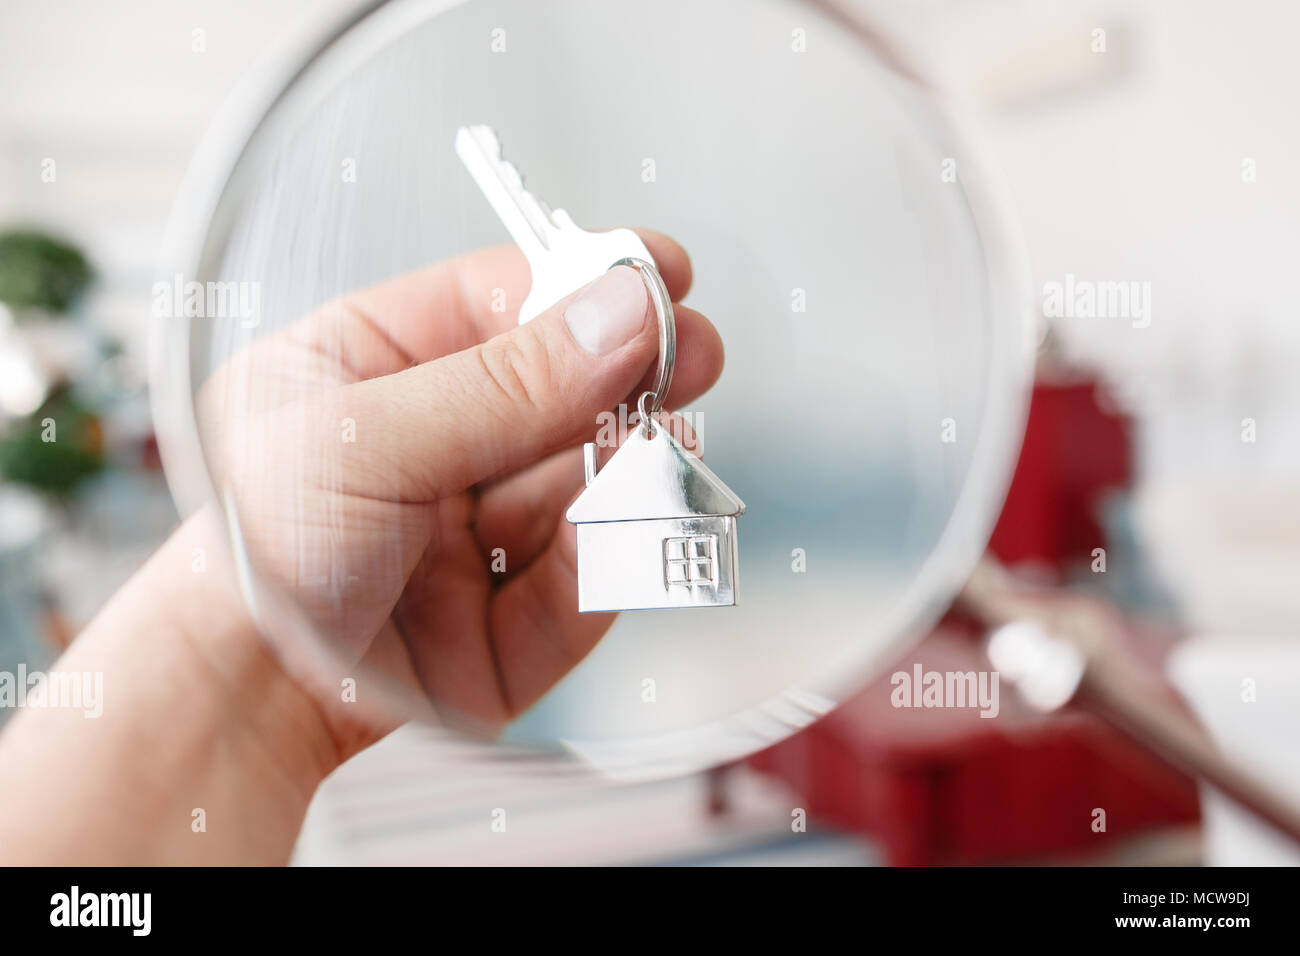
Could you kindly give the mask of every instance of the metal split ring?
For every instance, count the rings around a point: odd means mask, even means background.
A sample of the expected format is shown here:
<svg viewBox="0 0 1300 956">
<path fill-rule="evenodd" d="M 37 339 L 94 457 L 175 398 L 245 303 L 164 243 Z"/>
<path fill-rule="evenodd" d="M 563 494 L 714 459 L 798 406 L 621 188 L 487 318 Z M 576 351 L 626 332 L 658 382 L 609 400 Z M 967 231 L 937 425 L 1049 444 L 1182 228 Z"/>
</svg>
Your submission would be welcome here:
<svg viewBox="0 0 1300 956">
<path fill-rule="evenodd" d="M 658 366 L 653 388 L 642 394 L 637 404 L 647 435 L 652 434 L 652 420 L 661 412 L 664 400 L 669 390 L 674 372 L 676 339 L 675 332 L 675 319 L 671 297 L 661 276 L 654 264 L 640 258 L 628 257 L 617 261 L 609 269 L 624 266 L 636 269 L 641 276 L 657 315 L 659 336 Z M 647 415 L 646 404 L 648 398 L 651 404 Z"/>
</svg>

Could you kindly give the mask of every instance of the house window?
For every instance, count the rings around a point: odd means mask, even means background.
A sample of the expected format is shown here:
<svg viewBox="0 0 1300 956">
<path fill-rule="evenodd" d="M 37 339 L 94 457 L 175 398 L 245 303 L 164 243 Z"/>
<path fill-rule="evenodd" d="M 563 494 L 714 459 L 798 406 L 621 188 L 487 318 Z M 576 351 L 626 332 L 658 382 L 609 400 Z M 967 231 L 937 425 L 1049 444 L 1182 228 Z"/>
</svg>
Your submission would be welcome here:
<svg viewBox="0 0 1300 956">
<path fill-rule="evenodd" d="M 701 536 L 673 537 L 664 539 L 664 570 L 666 588 L 681 586 L 691 588 L 705 586 L 715 587 L 717 583 L 717 535 L 699 535 Z"/>
</svg>

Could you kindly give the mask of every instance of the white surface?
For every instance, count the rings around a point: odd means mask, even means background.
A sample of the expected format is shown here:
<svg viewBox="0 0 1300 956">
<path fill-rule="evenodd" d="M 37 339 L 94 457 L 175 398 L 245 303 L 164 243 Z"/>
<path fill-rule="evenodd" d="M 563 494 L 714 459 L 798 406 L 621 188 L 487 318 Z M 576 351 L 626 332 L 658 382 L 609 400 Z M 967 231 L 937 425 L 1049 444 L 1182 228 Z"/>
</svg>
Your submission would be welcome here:
<svg viewBox="0 0 1300 956">
<path fill-rule="evenodd" d="M 1139 490 L 1133 510 L 1147 553 L 1160 577 L 1176 597 L 1181 616 L 1192 631 L 1224 642 L 1238 635 L 1300 634 L 1300 600 L 1295 587 L 1300 578 L 1300 482 L 1266 481 L 1207 482 L 1186 480 L 1179 482 L 1150 482 Z"/>
<path fill-rule="evenodd" d="M 425 730 L 409 725 L 345 765 L 323 785 L 312 805 L 294 859 L 298 865 L 597 865 L 635 863 L 716 863 L 861 864 L 875 857 L 859 841 L 824 833 L 791 831 L 793 799 L 780 787 L 741 768 L 728 776 L 729 813 L 713 818 L 707 811 L 708 780 L 698 775 L 646 785 L 626 786 L 524 764 L 469 761 Z M 505 832 L 492 829 L 496 811 L 504 811 Z"/>
<path fill-rule="evenodd" d="M 1295 732 L 1300 723 L 1300 643 L 1290 640 L 1240 640 L 1232 642 L 1204 639 L 1182 646 L 1171 660 L 1170 673 L 1178 687 L 1192 703 L 1197 715 L 1227 754 L 1261 776 L 1291 800 L 1300 802 L 1300 739 Z M 1210 865 L 1300 865 L 1300 853 L 1292 843 L 1215 792 L 1202 787 L 1206 862 Z"/>
</svg>

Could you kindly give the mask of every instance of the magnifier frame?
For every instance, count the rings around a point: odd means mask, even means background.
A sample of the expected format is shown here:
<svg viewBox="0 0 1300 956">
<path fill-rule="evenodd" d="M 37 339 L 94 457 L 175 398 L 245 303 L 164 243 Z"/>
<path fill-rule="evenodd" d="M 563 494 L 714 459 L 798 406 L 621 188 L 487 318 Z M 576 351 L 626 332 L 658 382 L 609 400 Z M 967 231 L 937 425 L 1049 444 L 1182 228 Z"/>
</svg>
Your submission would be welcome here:
<svg viewBox="0 0 1300 956">
<path fill-rule="evenodd" d="M 968 474 L 940 538 L 883 629 L 897 636 L 885 647 L 875 645 L 845 668 L 853 677 L 836 687 L 796 685 L 735 716 L 681 732 L 614 741 L 562 740 L 567 747 L 616 777 L 659 777 L 736 759 L 776 742 L 821 717 L 838 703 L 837 697 L 870 678 L 920 638 L 949 604 L 985 549 L 1014 468 L 1027 412 L 1033 353 L 1040 338 L 1038 318 L 1033 314 L 1019 235 L 1005 210 L 1009 207 L 982 150 L 956 119 L 957 113 L 888 41 L 834 0 L 812 0 L 806 4 L 858 41 L 866 52 L 912 84 L 929 102 L 932 122 L 961 148 L 961 189 L 984 256 L 994 337 L 1004 337 L 1009 348 L 990 350 L 989 389 L 982 420 L 966 432 L 977 436 Z M 344 54 L 368 42 L 377 50 L 404 31 L 468 0 L 373 0 L 322 27 L 293 54 L 265 64 L 232 95 L 214 121 L 186 175 L 168 225 L 160 274 L 196 277 L 213 273 L 239 210 L 240 191 L 255 181 L 267 156 L 265 131 L 279 121 L 291 99 L 304 95 L 297 82 L 316 69 L 340 71 Z M 156 430 L 170 489 L 183 516 L 220 499 L 205 464 L 193 402 L 174 402 L 175 395 L 194 396 L 193 344 L 189 322 L 156 318 L 151 345 L 151 393 Z M 255 611 L 274 598 L 258 587 L 249 568 L 242 567 L 245 596 Z"/>
</svg>

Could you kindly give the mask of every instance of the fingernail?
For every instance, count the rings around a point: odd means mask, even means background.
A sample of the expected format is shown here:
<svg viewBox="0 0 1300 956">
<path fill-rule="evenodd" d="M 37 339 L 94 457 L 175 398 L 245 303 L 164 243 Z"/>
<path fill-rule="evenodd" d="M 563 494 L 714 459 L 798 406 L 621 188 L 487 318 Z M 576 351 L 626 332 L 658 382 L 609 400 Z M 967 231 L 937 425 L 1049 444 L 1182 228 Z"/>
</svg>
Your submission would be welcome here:
<svg viewBox="0 0 1300 956">
<path fill-rule="evenodd" d="M 647 293 L 642 278 L 633 268 L 620 266 L 609 271 L 585 290 L 570 304 L 564 316 L 570 333 L 579 346 L 589 353 L 599 355 L 607 354 L 622 346 L 640 332 L 644 324 L 647 305 Z"/>
</svg>

